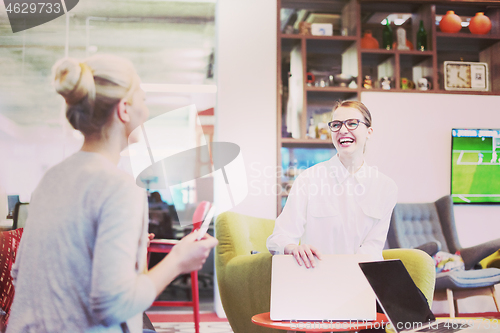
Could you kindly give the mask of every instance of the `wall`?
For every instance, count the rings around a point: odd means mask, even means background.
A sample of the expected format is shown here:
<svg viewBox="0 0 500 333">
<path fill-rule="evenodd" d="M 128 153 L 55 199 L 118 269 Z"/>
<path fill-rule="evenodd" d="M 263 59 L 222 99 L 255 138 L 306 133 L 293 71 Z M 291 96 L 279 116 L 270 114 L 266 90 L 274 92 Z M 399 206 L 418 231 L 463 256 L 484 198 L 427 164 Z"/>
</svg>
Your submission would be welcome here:
<svg viewBox="0 0 500 333">
<path fill-rule="evenodd" d="M 73 130 L 57 128 L 52 128 L 48 126 L 24 127 L 19 126 L 16 131 L 16 135 L 12 136 L 0 130 L 0 151 L 4 157 L 0 164 L 0 219 L 4 219 L 7 214 L 7 195 L 15 194 L 20 196 L 20 202 L 29 202 L 32 193 L 47 170 L 78 149 L 81 144 L 81 139 L 73 136 Z"/>
<path fill-rule="evenodd" d="M 276 26 L 277 5 L 275 0 L 218 0 L 216 12 L 217 39 L 216 54 L 216 79 L 218 90 L 216 111 L 215 141 L 232 141 L 240 146 L 246 169 L 249 188 L 249 193 L 246 199 L 233 210 L 239 213 L 268 218 L 276 218 L 276 197 L 271 190 L 258 192 L 251 188 L 269 188 L 276 183 L 275 170 L 277 164 L 276 109 L 276 59 L 277 55 Z M 222 308 L 216 300 L 216 312 L 222 316 Z"/>
<path fill-rule="evenodd" d="M 451 128 L 500 128 L 499 96 L 485 96 L 438 94 L 363 92 L 360 100 L 365 103 L 372 113 L 374 133 L 367 147 L 367 162 L 378 167 L 380 171 L 394 179 L 399 187 L 399 202 L 430 202 L 450 193 Z M 471 206 L 455 205 L 454 210 L 458 235 L 462 246 L 467 247 L 498 238 L 500 234 L 500 206 L 475 205 Z M 459 310 L 475 312 L 495 310 L 491 297 L 476 297 L 480 304 L 474 304 L 463 301 L 463 306 L 459 304 Z M 441 305 L 436 309 L 441 313 L 446 312 L 447 307 Z"/>
<path fill-rule="evenodd" d="M 277 163 L 276 150 L 276 70 L 276 1 L 261 0 L 255 1 L 240 1 L 220 0 L 217 6 L 217 30 L 216 79 L 218 90 L 216 113 L 215 140 L 220 141 L 228 141 L 240 145 L 245 163 L 250 193 L 244 201 L 233 210 L 240 213 L 269 218 L 276 218 L 276 197 L 270 190 L 259 193 L 251 188 L 261 187 L 269 187 L 277 182 L 274 171 Z M 259 207 L 257 213 L 254 207 Z"/>
</svg>

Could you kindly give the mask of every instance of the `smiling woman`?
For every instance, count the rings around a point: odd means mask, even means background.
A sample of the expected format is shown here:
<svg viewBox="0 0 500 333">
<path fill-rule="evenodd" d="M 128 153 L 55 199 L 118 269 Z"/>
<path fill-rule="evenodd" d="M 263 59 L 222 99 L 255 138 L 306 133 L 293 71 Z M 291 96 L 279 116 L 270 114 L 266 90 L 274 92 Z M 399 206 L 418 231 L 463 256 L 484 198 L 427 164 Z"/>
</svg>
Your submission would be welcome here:
<svg viewBox="0 0 500 333">
<path fill-rule="evenodd" d="M 328 161 L 317 164 L 301 173 L 295 181 L 290 192 L 289 197 L 281 215 L 277 218 L 274 231 L 267 241 L 268 250 L 274 254 L 293 254 L 299 265 L 304 264 L 307 268 L 314 267 L 316 258 L 321 260 L 322 254 L 370 254 L 374 260 L 382 260 L 382 252 L 386 239 L 392 212 L 397 200 L 397 187 L 391 179 L 379 172 L 377 168 L 368 166 L 364 160 L 364 153 L 366 142 L 373 132 L 371 115 L 365 105 L 356 101 L 344 101 L 337 104 L 333 109 L 332 120 L 329 124 L 332 134 L 332 141 L 338 153 Z"/>
</svg>

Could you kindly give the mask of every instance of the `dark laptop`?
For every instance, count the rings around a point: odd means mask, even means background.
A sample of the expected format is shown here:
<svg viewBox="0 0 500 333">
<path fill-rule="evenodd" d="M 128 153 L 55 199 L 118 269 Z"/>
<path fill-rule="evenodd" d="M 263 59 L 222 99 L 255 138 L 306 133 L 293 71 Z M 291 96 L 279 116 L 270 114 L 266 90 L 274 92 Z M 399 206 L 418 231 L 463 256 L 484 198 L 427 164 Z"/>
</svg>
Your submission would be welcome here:
<svg viewBox="0 0 500 333">
<path fill-rule="evenodd" d="M 376 295 L 378 302 L 394 328 L 398 333 L 423 332 L 439 333 L 462 332 L 470 333 L 475 332 L 483 332 L 487 330 L 487 326 L 491 329 L 491 325 L 474 325 L 475 321 L 457 318 L 437 320 L 429 307 L 425 297 L 415 284 L 401 261 L 399 260 L 388 260 L 384 261 L 359 263 L 360 267 Z"/>
</svg>

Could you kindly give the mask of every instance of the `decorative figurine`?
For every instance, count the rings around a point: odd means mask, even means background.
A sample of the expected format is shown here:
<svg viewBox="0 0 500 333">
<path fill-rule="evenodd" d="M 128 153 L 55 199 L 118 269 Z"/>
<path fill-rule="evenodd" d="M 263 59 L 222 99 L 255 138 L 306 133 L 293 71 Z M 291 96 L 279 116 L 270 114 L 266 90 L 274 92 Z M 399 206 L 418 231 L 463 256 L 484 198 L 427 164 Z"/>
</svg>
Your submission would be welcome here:
<svg viewBox="0 0 500 333">
<path fill-rule="evenodd" d="M 411 49 L 407 46 L 406 32 L 404 28 L 401 27 L 397 29 L 397 49 L 400 50 L 407 50 Z"/>
<path fill-rule="evenodd" d="M 385 90 L 390 90 L 391 88 L 391 79 L 388 77 L 386 76 L 382 78 L 380 82 L 381 82 L 381 88 Z"/>
<path fill-rule="evenodd" d="M 373 87 L 373 85 L 371 77 L 372 76 L 366 75 L 363 82 L 363 88 L 368 89 L 372 89 Z"/>
</svg>

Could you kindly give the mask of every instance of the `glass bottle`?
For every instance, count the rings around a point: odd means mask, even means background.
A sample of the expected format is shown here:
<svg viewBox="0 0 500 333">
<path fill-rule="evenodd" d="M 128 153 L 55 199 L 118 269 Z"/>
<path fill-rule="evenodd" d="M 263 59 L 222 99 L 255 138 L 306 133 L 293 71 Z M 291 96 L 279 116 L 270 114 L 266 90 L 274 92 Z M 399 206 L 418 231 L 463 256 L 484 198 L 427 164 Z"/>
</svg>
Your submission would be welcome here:
<svg viewBox="0 0 500 333">
<path fill-rule="evenodd" d="M 424 25 L 422 20 L 420 20 L 420 25 L 419 29 L 417 33 L 417 50 L 423 51 L 427 50 L 427 34 L 425 28 L 424 30 Z"/>
<path fill-rule="evenodd" d="M 393 34 L 392 29 L 390 26 L 389 20 L 387 18 L 386 20 L 386 24 L 383 30 L 383 48 L 388 50 L 392 49 L 393 41 Z"/>
</svg>

